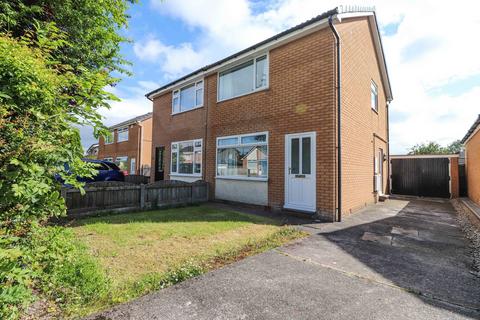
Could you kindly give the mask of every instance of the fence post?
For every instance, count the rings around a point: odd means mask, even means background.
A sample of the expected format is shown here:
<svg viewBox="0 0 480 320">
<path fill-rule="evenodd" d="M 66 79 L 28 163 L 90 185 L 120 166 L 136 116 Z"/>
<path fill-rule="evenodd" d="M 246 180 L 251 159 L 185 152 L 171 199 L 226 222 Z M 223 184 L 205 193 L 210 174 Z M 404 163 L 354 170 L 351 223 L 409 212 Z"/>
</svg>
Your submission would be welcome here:
<svg viewBox="0 0 480 320">
<path fill-rule="evenodd" d="M 140 208 L 143 209 L 145 208 L 146 192 L 145 184 L 141 184 L 140 187 Z"/>
</svg>

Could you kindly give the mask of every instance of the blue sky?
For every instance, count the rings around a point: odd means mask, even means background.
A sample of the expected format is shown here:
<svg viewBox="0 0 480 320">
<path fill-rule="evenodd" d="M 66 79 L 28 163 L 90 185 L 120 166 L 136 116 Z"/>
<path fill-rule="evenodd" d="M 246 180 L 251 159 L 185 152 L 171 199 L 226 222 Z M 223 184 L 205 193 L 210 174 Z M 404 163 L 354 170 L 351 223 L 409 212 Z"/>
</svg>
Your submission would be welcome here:
<svg viewBox="0 0 480 320">
<path fill-rule="evenodd" d="M 380 0 L 371 2 L 358 1 L 354 4 L 375 6 L 381 30 L 394 96 L 391 106 L 391 135 L 392 153 L 404 153 L 411 146 L 417 143 L 433 140 L 446 144 L 463 136 L 480 111 L 478 100 L 480 93 L 480 49 L 478 41 L 474 41 L 464 30 L 480 30 L 480 5 L 466 0 L 456 1 L 455 7 L 469 7 L 459 18 L 451 16 L 452 8 L 430 0 L 411 0 L 397 1 Z M 247 0 L 142 0 L 129 10 L 131 17 L 128 29 L 122 32 L 134 42 L 122 44 L 122 54 L 134 64 L 131 68 L 133 76 L 124 78 L 115 88 L 108 88 L 123 100 L 119 102 L 113 102 L 111 110 L 101 110 L 106 125 L 111 125 L 135 116 L 151 111 L 151 103 L 143 96 L 149 91 L 195 69 L 255 43 L 338 5 L 334 0 L 273 0 L 269 1 Z M 82 142 L 85 147 L 95 142 L 90 129 L 81 128 Z"/>
</svg>

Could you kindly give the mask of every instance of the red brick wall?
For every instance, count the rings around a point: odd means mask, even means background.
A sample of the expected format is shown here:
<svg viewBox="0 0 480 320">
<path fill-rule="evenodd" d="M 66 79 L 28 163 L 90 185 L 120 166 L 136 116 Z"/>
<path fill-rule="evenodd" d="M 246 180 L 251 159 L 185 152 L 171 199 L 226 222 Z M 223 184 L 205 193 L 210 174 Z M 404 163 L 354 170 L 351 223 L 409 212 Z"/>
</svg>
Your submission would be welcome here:
<svg viewBox="0 0 480 320">
<path fill-rule="evenodd" d="M 466 149 L 466 167 L 467 183 L 468 195 L 470 199 L 480 205 L 480 131 L 477 131 L 470 139 L 465 145 Z"/>
<path fill-rule="evenodd" d="M 284 202 L 285 150 L 285 134 L 315 131 L 317 135 L 317 209 L 331 217 L 335 209 L 335 192 L 334 188 L 335 166 L 335 146 L 334 142 L 335 132 L 334 127 L 335 123 L 334 58 L 333 36 L 330 30 L 324 29 L 320 31 L 270 51 L 269 89 L 237 99 L 217 103 L 214 110 L 210 112 L 209 123 L 210 127 L 209 146 L 207 153 L 208 179 L 213 181 L 215 170 L 215 137 L 262 131 L 269 131 L 269 175 L 268 190 L 269 206 L 276 208 L 282 207 Z M 209 97 L 210 106 L 216 103 L 216 75 L 208 77 L 209 87 L 212 91 Z"/>
<path fill-rule="evenodd" d="M 165 146 L 165 161 L 164 165 L 165 171 L 165 179 L 169 179 L 170 169 L 171 142 L 198 139 L 204 139 L 204 146 L 205 142 L 206 106 L 183 113 L 172 115 L 172 98 L 171 91 L 154 99 L 153 104 L 152 146 L 153 151 L 156 147 Z M 155 164 L 155 152 L 151 152 L 152 164 Z M 154 172 L 152 169 L 151 176 L 151 181 L 154 181 Z M 203 90 L 207 91 L 208 86 L 205 82 Z M 204 151 L 203 157 L 206 156 Z M 202 170 L 205 171 L 203 166 Z"/>
<path fill-rule="evenodd" d="M 99 140 L 99 148 L 98 159 L 102 159 L 106 157 L 127 156 L 137 156 L 138 143 L 139 135 L 139 130 L 137 125 L 129 125 L 129 137 L 128 141 L 118 142 L 117 128 L 113 131 L 113 143 L 109 144 L 105 144 L 102 136 Z"/>
<path fill-rule="evenodd" d="M 387 152 L 387 102 L 379 67 L 379 63 L 383 63 L 377 59 L 369 23 L 366 18 L 349 19 L 336 26 L 340 35 L 342 55 L 342 202 L 342 213 L 347 214 L 376 201 L 376 194 L 374 190 L 374 158 L 380 147 L 387 156 Z M 378 87 L 378 113 L 371 108 L 370 93 L 370 87 L 372 79 Z M 387 193 L 388 179 L 388 161 L 383 161 L 383 192 Z"/>
<path fill-rule="evenodd" d="M 451 198 L 458 198 L 459 196 L 459 180 L 458 157 L 453 157 L 451 158 L 450 159 L 450 168 L 451 188 Z"/>
</svg>

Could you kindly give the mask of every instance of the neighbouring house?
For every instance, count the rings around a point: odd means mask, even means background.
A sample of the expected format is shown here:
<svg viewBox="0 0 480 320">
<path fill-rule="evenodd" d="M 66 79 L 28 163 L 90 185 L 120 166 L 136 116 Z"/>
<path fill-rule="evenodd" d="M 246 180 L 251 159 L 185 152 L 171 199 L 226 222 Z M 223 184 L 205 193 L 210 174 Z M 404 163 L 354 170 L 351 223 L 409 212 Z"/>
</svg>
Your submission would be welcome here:
<svg viewBox="0 0 480 320">
<path fill-rule="evenodd" d="M 204 179 L 210 184 L 210 198 L 270 207 L 273 210 L 293 210 L 311 213 L 330 221 L 340 221 L 342 213 L 348 214 L 378 200 L 379 196 L 388 192 L 387 174 L 389 161 L 388 104 L 393 99 L 377 21 L 374 11 L 336 8 L 221 60 L 206 66 L 161 87 L 145 95 L 153 102 L 153 143 L 151 180 L 170 179 L 189 181 Z"/>
<path fill-rule="evenodd" d="M 120 168 L 130 174 L 145 175 L 149 176 L 151 168 L 152 132 L 152 113 L 148 113 L 109 127 L 111 133 L 111 137 L 100 137 L 99 142 L 98 154 L 97 158 L 115 162 Z"/>
<path fill-rule="evenodd" d="M 94 143 L 86 150 L 85 155 L 88 158 L 97 159 L 98 152 L 99 146 L 99 144 L 98 143 Z"/>
<path fill-rule="evenodd" d="M 480 205 L 480 114 L 477 119 L 462 140 L 462 144 L 464 144 L 465 152 L 465 163 L 467 186 L 467 190 L 468 196 L 471 200 Z"/>
</svg>

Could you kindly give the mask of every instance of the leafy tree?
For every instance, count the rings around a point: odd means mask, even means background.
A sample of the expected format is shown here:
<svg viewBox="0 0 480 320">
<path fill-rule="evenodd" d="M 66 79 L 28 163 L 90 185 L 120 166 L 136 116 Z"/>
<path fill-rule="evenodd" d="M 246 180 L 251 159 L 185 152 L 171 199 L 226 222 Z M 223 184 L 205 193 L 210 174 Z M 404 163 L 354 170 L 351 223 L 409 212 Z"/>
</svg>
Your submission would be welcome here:
<svg viewBox="0 0 480 320">
<path fill-rule="evenodd" d="M 120 80 L 114 76 L 125 72 L 125 63 L 120 54 L 120 43 L 127 40 L 120 35 L 120 30 L 126 26 L 128 17 L 126 13 L 130 0 L 9 0 L 0 2 L 0 319 L 16 319 L 31 299 L 33 290 L 54 298 L 55 301 L 66 301 L 70 298 L 78 301 L 79 297 L 94 296 L 91 292 L 100 292 L 101 281 L 87 275 L 84 270 L 92 270 L 89 274 L 96 274 L 95 267 L 91 262 L 78 260 L 81 255 L 75 253 L 69 243 L 74 241 L 73 237 L 62 237 L 62 231 L 50 233 L 43 226 L 47 219 L 65 214 L 65 205 L 61 195 L 60 184 L 53 178 L 58 174 L 70 185 L 81 187 L 75 176 L 87 176 L 93 173 L 92 169 L 80 159 L 84 157 L 77 125 L 91 125 L 96 135 L 109 134 L 102 124 L 99 108 L 108 107 L 108 101 L 116 98 L 105 90 L 105 86 L 114 85 Z M 42 244 L 36 241 L 42 234 Z M 66 296 L 59 299 L 59 293 Z"/>
<path fill-rule="evenodd" d="M 439 143 L 432 141 L 424 143 L 418 144 L 410 148 L 410 150 L 408 154 L 413 155 L 437 154 L 451 154 L 458 153 L 462 146 L 460 140 L 456 140 L 450 144 L 446 147 L 442 147 Z"/>
<path fill-rule="evenodd" d="M 450 154 L 454 154 L 459 153 L 463 146 L 463 145 L 461 142 L 461 140 L 455 140 L 446 147 L 448 153 Z"/>
<path fill-rule="evenodd" d="M 81 80 L 77 85 L 66 88 L 64 93 L 71 96 L 70 111 L 74 111 L 77 116 L 75 120 L 78 124 L 93 126 L 95 135 L 108 133 L 103 129 L 100 115 L 95 111 L 100 107 L 108 107 L 107 100 L 113 100 L 114 96 L 104 90 L 106 85 L 114 85 L 120 80 L 111 75 L 128 72 L 124 67 L 129 63 L 120 55 L 120 44 L 129 40 L 118 33 L 121 29 L 127 26 L 128 16 L 126 12 L 130 3 L 136 2 L 136 0 L 46 0 L 11 0 L 0 4 L 0 32 L 8 32 L 16 39 L 29 35 L 34 31 L 41 46 L 51 49 L 52 62 L 58 62 L 66 67 Z M 61 44 L 50 42 L 47 26 L 53 24 L 62 32 L 65 41 Z"/>
<path fill-rule="evenodd" d="M 441 145 L 436 142 L 431 141 L 426 143 L 417 144 L 411 148 L 410 149 L 409 154 L 413 155 L 432 154 L 446 154 L 445 150 Z"/>
<path fill-rule="evenodd" d="M 95 135 L 108 134 L 102 123 L 98 108 L 108 107 L 108 102 L 117 98 L 104 90 L 107 85 L 115 85 L 119 80 L 111 75 L 126 72 L 124 68 L 125 63 L 120 54 L 120 43 L 127 40 L 120 35 L 120 30 L 126 26 L 128 17 L 126 13 L 130 0 L 38 0 L 13 0 L 0 3 L 0 61 L 0 192 L 3 196 L 0 201 L 0 228 L 7 232 L 21 233 L 27 231 L 30 224 L 44 221 L 50 217 L 64 214 L 65 209 L 58 185 L 53 178 L 57 172 L 71 185 L 80 186 L 73 178 L 77 175 L 87 175 L 93 172 L 81 161 L 82 150 L 78 131 L 74 125 L 89 125 L 93 127 Z M 68 175 L 65 164 L 67 164 L 72 175 Z"/>
</svg>

